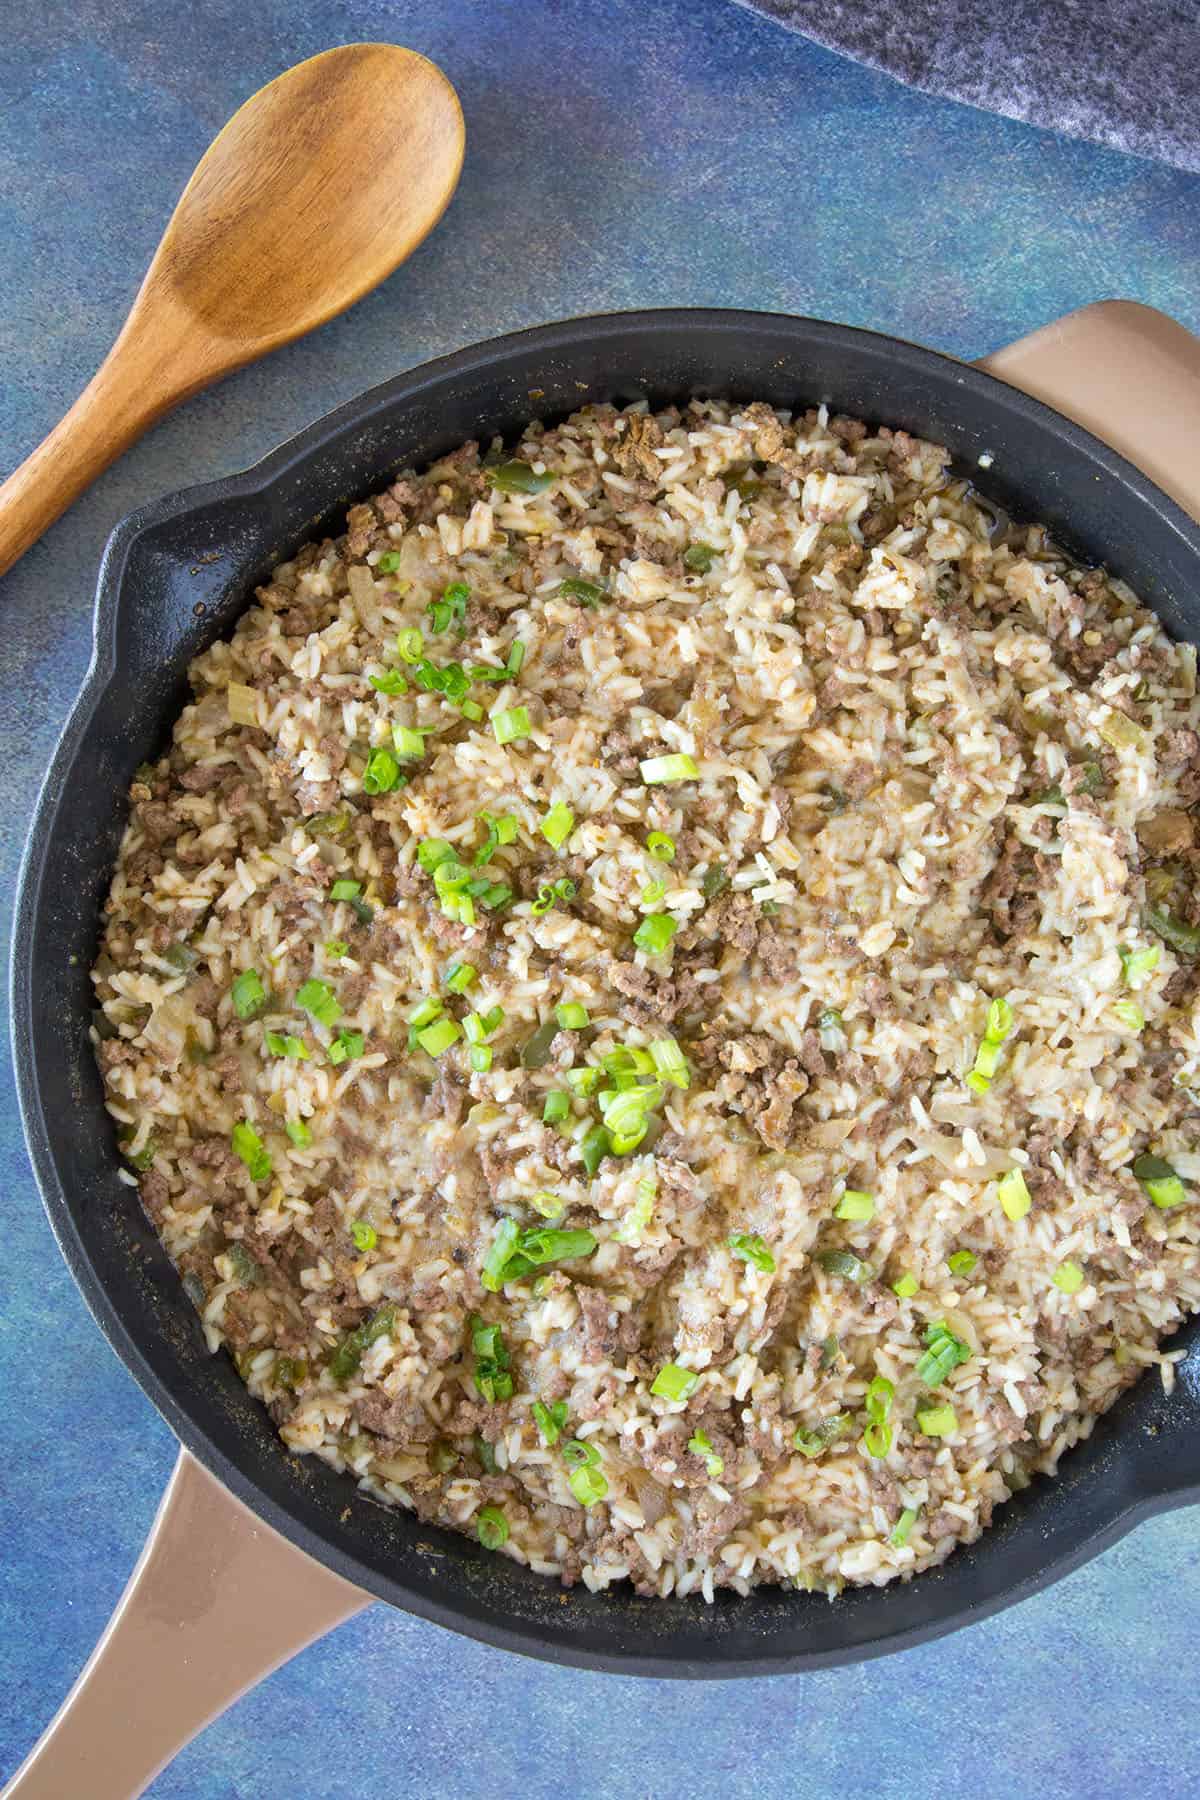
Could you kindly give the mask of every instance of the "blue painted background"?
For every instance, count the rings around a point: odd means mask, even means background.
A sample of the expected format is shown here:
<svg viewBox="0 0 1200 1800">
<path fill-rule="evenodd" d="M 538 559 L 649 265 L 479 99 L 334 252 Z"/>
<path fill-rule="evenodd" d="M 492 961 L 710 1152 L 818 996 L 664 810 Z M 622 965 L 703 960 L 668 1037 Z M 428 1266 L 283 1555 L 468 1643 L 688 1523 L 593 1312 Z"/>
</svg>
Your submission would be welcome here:
<svg viewBox="0 0 1200 1800">
<path fill-rule="evenodd" d="M 440 61 L 462 94 L 470 135 L 465 179 L 445 223 L 404 269 L 347 317 L 191 403 L 114 468 L 0 587 L 0 902 L 7 906 L 31 797 L 88 656 L 90 594 L 101 545 L 117 517 L 146 498 L 241 466 L 363 386 L 461 343 L 571 312 L 647 304 L 722 303 L 794 310 L 881 328 L 968 356 L 981 354 L 1072 307 L 1114 293 L 1149 301 L 1200 330 L 1200 179 L 904 91 L 718 0 L 412 0 L 46 0 L 1 0 L 0 26 L 0 470 L 15 464 L 63 411 L 110 343 L 176 194 L 214 131 L 251 90 L 302 56 L 353 38 L 401 40 Z M 1173 1797 L 1200 1793 L 1193 1673 L 1200 1586 L 1198 1517 L 1189 1511 L 1157 1520 L 1043 1597 L 950 1641 L 846 1672 L 690 1689 L 557 1670 L 489 1651 L 379 1607 L 308 1652 L 219 1722 L 152 1786 L 153 1800 L 351 1800 L 356 1795 L 741 1796 L 959 1795 Z M 174 1456 L 170 1435 L 102 1342 L 61 1264 L 28 1174 L 6 1070 L 0 1109 L 0 1774 L 14 1768 L 86 1657 L 131 1567 Z"/>
</svg>

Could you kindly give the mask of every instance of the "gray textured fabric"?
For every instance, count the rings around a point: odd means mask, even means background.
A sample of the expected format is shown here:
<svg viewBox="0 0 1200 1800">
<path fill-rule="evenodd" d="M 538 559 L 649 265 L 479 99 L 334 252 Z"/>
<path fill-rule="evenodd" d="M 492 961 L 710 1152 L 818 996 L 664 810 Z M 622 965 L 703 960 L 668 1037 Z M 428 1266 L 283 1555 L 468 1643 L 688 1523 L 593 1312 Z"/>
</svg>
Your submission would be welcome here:
<svg viewBox="0 0 1200 1800">
<path fill-rule="evenodd" d="M 1200 0 L 1139 0 L 1132 7 L 1113 0 L 896 0 L 738 0 L 839 53 L 882 70 L 919 89 L 1200 172 Z"/>
</svg>

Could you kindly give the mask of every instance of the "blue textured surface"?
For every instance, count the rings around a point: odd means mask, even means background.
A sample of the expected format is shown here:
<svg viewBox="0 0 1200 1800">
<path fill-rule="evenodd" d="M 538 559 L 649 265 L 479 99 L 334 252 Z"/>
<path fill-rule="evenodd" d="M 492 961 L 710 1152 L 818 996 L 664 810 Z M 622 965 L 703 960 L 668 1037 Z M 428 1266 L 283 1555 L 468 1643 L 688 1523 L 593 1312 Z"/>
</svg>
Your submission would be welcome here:
<svg viewBox="0 0 1200 1800">
<path fill-rule="evenodd" d="M 457 83 L 468 116 L 468 165 L 458 197 L 438 233 L 388 284 L 344 319 L 190 404 L 119 463 L 3 584 L 0 702 L 1 901 L 7 904 L 32 794 L 88 656 L 90 591 L 101 546 L 115 519 L 144 498 L 239 467 L 364 385 L 466 341 L 571 312 L 644 304 L 725 303 L 817 313 L 976 356 L 1068 309 L 1114 292 L 1145 300 L 1200 328 L 1200 178 L 909 93 L 717 0 L 522 0 L 522 4 L 363 0 L 54 0 L 36 9 L 2 0 L 0 25 L 0 466 L 12 466 L 60 415 L 108 346 L 176 194 L 214 130 L 250 91 L 290 63 L 339 41 L 391 37 L 432 55 Z M 1051 1592 L 946 1643 L 840 1673 L 690 1689 L 587 1675 L 516 1660 L 378 1607 L 298 1659 L 216 1724 L 152 1786 L 154 1800 L 346 1799 L 359 1794 L 658 1796 L 908 1796 L 930 1790 L 1023 1796 L 1182 1796 L 1200 1791 L 1191 1673 L 1200 1581 L 1195 1513 L 1159 1518 Z M 6 1071 L 0 1101 L 0 1192 L 4 1193 L 0 1382 L 0 1773 L 10 1773 L 85 1659 L 131 1567 L 174 1455 L 170 1435 L 102 1342 L 58 1257 L 26 1167 Z"/>
</svg>

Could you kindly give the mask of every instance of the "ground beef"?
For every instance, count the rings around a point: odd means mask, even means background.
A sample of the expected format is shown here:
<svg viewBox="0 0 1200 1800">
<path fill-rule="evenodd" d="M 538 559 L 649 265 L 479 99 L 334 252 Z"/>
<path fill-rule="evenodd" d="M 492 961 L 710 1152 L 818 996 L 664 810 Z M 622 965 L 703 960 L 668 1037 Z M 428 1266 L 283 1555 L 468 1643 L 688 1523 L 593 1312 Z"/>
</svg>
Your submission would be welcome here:
<svg viewBox="0 0 1200 1800">
<path fill-rule="evenodd" d="M 580 1340 L 580 1360 L 587 1365 L 610 1361 L 619 1343 L 619 1318 L 607 1294 L 599 1289 L 578 1284 L 574 1288 L 574 1294 L 580 1310 L 580 1317 L 577 1329 Z"/>
<path fill-rule="evenodd" d="M 409 1396 L 394 1398 L 377 1389 L 356 1401 L 351 1411 L 363 1427 L 386 1439 L 398 1449 L 405 1450 L 431 1442 L 437 1435 L 437 1428 L 424 1409 Z"/>
</svg>

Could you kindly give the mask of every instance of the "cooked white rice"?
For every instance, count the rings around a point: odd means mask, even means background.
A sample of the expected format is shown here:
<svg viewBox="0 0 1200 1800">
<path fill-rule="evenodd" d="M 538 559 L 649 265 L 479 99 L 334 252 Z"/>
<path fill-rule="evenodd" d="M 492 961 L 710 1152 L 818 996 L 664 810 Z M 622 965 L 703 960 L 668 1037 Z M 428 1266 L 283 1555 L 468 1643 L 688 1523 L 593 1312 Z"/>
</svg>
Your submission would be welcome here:
<svg viewBox="0 0 1200 1800">
<path fill-rule="evenodd" d="M 846 420 L 705 403 L 655 416 L 594 407 L 482 464 L 473 445 L 350 512 L 348 534 L 280 566 L 232 635 L 199 657 L 169 752 L 138 775 L 95 974 L 107 1099 L 146 1206 L 199 1309 L 213 1350 L 225 1343 L 292 1450 L 320 1455 L 378 1498 L 475 1535 L 542 1572 L 665 1595 L 782 1581 L 824 1590 L 912 1575 L 978 1535 L 1010 1493 L 1056 1461 L 1146 1367 L 1172 1372 L 1160 1343 L 1200 1301 L 1193 1180 L 1200 1177 L 1195 813 L 1200 777 L 1195 661 L 1119 581 L 1076 567 L 1037 527 L 1015 528 L 950 473 L 941 447 Z M 687 1057 L 686 1084 L 639 1088 L 647 1137 L 586 1172 L 580 1140 L 596 1145 L 604 1057 L 673 1038 Z M 480 1278 L 498 1231 L 551 1228 L 588 1250 L 487 1289 Z M 511 678 L 470 680 L 465 713 L 396 649 L 414 627 L 435 670 L 525 662 Z M 478 882 L 474 925 L 414 857 L 427 839 L 445 840 Z M 425 734 L 407 785 L 368 796 L 363 771 L 399 726 Z M 589 1023 L 525 1048 L 564 1002 L 585 1006 Z M 463 1018 L 504 1012 L 474 1071 Z M 647 783 L 641 765 L 660 756 L 695 759 L 683 780 Z M 969 1084 L 995 999 L 1012 1021 Z M 675 922 L 662 952 L 634 946 L 647 914 Z M 455 583 L 470 590 L 462 622 L 427 611 Z M 552 806 L 570 809 L 571 833 L 557 849 L 540 828 Z M 453 1042 L 435 1058 L 411 1038 L 440 1018 Z M 489 814 L 516 831 L 476 868 Z M 1147 1152 L 1171 1163 L 1152 1191 L 1130 1166 Z M 478 971 L 465 993 L 445 987 L 454 962 Z M 669 863 L 646 848 L 650 832 L 674 841 Z"/>
</svg>

